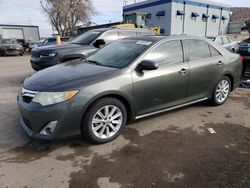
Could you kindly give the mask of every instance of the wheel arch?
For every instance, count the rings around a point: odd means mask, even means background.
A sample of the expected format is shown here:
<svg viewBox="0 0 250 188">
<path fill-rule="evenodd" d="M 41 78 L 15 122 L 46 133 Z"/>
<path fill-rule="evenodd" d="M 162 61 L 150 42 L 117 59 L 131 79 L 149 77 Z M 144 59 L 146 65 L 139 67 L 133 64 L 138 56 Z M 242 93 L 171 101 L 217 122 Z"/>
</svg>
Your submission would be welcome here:
<svg viewBox="0 0 250 188">
<path fill-rule="evenodd" d="M 224 76 L 228 77 L 231 83 L 231 93 L 233 91 L 234 85 L 234 78 L 232 74 L 230 73 L 225 73 Z"/>
<path fill-rule="evenodd" d="M 95 102 L 103 98 L 108 98 L 108 97 L 117 99 L 117 100 L 121 101 L 124 105 L 127 111 L 128 121 L 129 121 L 133 120 L 134 114 L 134 110 L 132 105 L 132 101 L 127 97 L 119 92 L 107 92 L 103 93 L 94 97 L 87 103 L 85 108 L 82 114 L 82 121 L 84 117 L 84 115 L 91 107 Z"/>
</svg>

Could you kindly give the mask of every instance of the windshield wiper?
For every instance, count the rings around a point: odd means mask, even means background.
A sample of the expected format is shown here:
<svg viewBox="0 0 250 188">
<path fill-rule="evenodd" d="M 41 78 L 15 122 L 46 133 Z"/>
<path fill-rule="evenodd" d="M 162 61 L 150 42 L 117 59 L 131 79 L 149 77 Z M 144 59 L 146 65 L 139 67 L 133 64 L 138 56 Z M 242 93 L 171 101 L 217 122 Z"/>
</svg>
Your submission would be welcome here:
<svg viewBox="0 0 250 188">
<path fill-rule="evenodd" d="M 105 66 L 104 65 L 96 61 L 92 60 L 87 60 L 87 62 L 93 64 L 101 66 Z"/>
</svg>

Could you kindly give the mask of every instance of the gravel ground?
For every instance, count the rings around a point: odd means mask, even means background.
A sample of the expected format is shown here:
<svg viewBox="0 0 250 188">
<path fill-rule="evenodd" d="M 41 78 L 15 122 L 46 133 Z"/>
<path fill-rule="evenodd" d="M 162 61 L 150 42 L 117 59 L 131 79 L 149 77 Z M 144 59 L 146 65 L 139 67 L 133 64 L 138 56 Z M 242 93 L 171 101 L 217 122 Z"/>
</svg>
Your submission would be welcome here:
<svg viewBox="0 0 250 188">
<path fill-rule="evenodd" d="M 250 188 L 250 89 L 238 89 L 233 92 L 225 105 L 218 107 L 212 107 L 205 103 L 201 103 L 131 123 L 126 128 L 121 136 L 113 142 L 103 145 L 91 146 L 79 137 L 51 142 L 29 139 L 20 127 L 19 120 L 19 115 L 16 104 L 16 96 L 25 77 L 33 73 L 29 63 L 29 56 L 22 57 L 0 57 L 0 187 L 18 188 L 23 187 L 61 187 L 99 187 L 104 188 L 133 187 L 200 187 L 204 188 L 209 187 L 243 187 Z M 213 128 L 217 134 L 210 134 L 207 128 Z"/>
</svg>

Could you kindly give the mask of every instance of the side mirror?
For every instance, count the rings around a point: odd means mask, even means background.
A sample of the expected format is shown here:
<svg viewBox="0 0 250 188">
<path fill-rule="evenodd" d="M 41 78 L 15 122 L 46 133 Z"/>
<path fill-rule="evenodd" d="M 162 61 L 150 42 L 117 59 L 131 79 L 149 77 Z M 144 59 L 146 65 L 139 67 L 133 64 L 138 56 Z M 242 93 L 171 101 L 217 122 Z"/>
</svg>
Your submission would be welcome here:
<svg viewBox="0 0 250 188">
<path fill-rule="evenodd" d="M 105 39 L 98 39 L 93 43 L 94 47 L 99 48 L 101 48 L 99 47 L 106 44 L 104 40 Z"/>
<path fill-rule="evenodd" d="M 141 71 L 148 70 L 149 71 L 150 70 L 154 70 L 158 69 L 159 65 L 154 62 L 150 60 L 144 60 L 137 66 L 137 70 L 143 72 Z"/>
</svg>

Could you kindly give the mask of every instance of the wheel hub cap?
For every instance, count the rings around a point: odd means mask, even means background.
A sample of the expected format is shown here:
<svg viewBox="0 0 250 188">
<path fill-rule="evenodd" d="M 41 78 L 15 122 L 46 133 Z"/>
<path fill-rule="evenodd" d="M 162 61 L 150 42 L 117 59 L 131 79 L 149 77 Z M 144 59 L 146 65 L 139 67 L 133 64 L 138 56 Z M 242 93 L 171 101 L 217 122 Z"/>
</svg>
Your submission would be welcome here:
<svg viewBox="0 0 250 188">
<path fill-rule="evenodd" d="M 93 132 L 98 138 L 105 139 L 109 138 L 115 135 L 120 129 L 123 122 L 123 116 L 121 110 L 117 107 L 113 105 L 107 105 L 98 110 L 93 117 L 92 122 L 92 127 L 91 127 Z"/>
<path fill-rule="evenodd" d="M 219 103 L 223 103 L 227 98 L 230 91 L 229 92 L 230 88 L 230 85 L 228 81 L 226 80 L 222 80 L 218 85 L 216 91 L 216 99 Z"/>
</svg>

